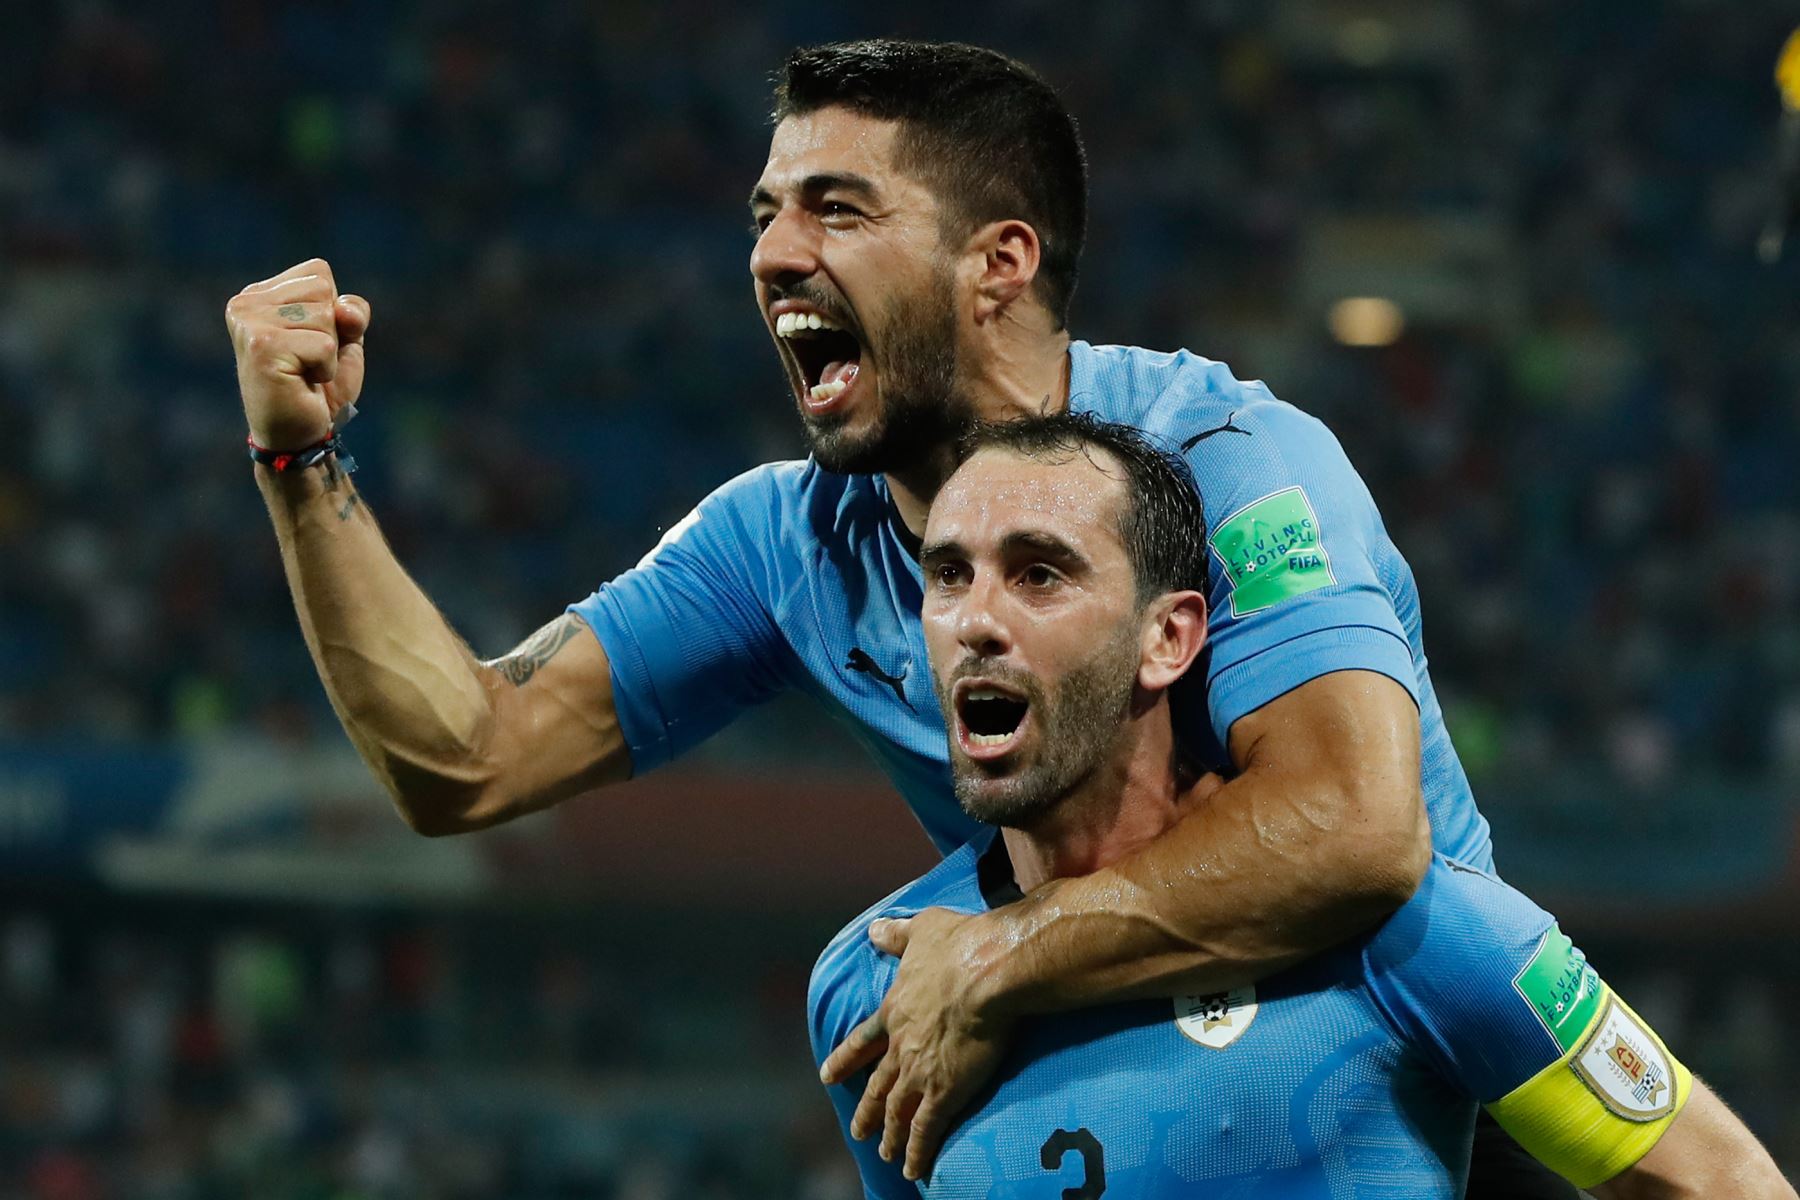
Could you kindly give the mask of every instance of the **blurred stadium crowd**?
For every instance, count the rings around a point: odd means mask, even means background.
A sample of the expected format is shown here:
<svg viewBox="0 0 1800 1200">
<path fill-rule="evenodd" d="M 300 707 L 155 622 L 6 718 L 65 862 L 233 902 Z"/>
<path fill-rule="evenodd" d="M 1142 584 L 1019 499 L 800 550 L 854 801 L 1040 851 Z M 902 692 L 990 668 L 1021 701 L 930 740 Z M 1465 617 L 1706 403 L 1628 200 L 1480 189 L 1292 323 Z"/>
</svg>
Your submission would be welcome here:
<svg viewBox="0 0 1800 1200">
<path fill-rule="evenodd" d="M 847 1200 L 861 1191 L 811 1070 L 804 1032 L 805 963 L 769 967 L 729 950 L 677 966 L 619 946 L 597 950 L 591 930 L 569 921 L 434 918 L 321 920 L 283 909 L 223 914 L 203 904 L 158 902 L 129 913 L 66 899 L 54 914 L 25 911 L 0 925 L 0 1195 L 12 1200 L 224 1200 L 494 1200 L 499 1197 L 679 1200 L 763 1196 L 802 1200 Z"/>
<path fill-rule="evenodd" d="M 61 896 L 53 909 L 24 904 L 0 926 L 0 1196 L 8 1200 L 681 1200 L 854 1200 L 862 1190 L 812 1069 L 802 1021 L 809 956 L 768 952 L 739 926 L 723 946 L 714 920 L 688 926 L 679 954 L 622 941 L 595 921 L 526 914 L 375 916 L 166 900 L 119 906 Z M 1800 1159 L 1800 1129 L 1791 1102 L 1791 992 L 1704 961 L 1606 973 L 1702 1076 L 1713 1080 L 1789 1169 Z M 1590 941 L 1586 949 L 1601 963 L 1619 963 L 1620 949 Z"/>
<path fill-rule="evenodd" d="M 363 485 L 402 559 L 480 653 L 495 654 L 626 565 L 711 488 L 751 464 L 798 450 L 788 398 L 749 295 L 744 197 L 766 150 L 767 76 L 788 46 L 882 31 L 989 42 L 1029 60 L 1063 89 L 1090 142 L 1095 207 L 1075 334 L 1218 356 L 1334 426 L 1418 575 L 1434 676 L 1509 873 L 1522 854 L 1505 835 L 1602 829 L 1627 815 L 1665 841 L 1731 814 L 1788 812 L 1800 769 L 1800 542 L 1794 463 L 1800 448 L 1799 270 L 1754 262 L 1775 113 L 1769 66 L 1794 11 L 1772 0 L 1504 0 L 1467 6 L 1206 0 L 1103 6 L 1008 0 L 982 13 L 932 0 L 883 28 L 817 4 L 755 11 L 698 0 L 573 5 L 167 1 L 152 8 L 87 1 L 0 11 L 0 741 L 15 743 L 176 741 L 253 732 L 300 744 L 339 738 L 301 643 L 247 463 L 221 307 L 241 285 L 318 253 L 375 306 L 365 413 L 349 433 Z M 408 952 L 263 932 L 249 942 L 209 910 L 181 934 L 19 918 L 0 944 L 0 1197 L 421 1196 L 831 1196 L 853 1188 L 830 1128 L 799 1123 L 773 1148 L 709 1163 L 702 1133 L 620 1175 L 533 1174 L 542 1139 L 478 1100 L 507 1065 L 556 1064 L 567 1088 L 518 1087 L 585 1113 L 578 1074 L 680 1071 L 637 1034 L 660 988 L 580 958 L 588 1025 L 559 1029 L 556 931 L 537 929 L 539 961 L 448 1017 L 369 980 L 407 978 Z M 1699 1056 L 1790 1164 L 1800 1140 L 1789 1100 L 1797 1047 L 1774 1014 L 1795 988 L 1791 974 L 1738 995 L 1739 1023 Z M 1361 262 L 1398 294 L 1408 329 L 1382 348 L 1340 345 L 1324 321 L 1334 282 Z M 787 1007 L 752 1032 L 764 1070 L 805 1080 L 798 992 L 779 989 Z M 1663 1026 L 1675 1041 L 1714 1000 L 1669 982 Z M 251 1185 L 263 1146 L 307 1166 L 290 1191 Z M 453 923 L 467 976 L 481 936 Z M 802 754 L 810 729 L 759 752 Z"/>
</svg>

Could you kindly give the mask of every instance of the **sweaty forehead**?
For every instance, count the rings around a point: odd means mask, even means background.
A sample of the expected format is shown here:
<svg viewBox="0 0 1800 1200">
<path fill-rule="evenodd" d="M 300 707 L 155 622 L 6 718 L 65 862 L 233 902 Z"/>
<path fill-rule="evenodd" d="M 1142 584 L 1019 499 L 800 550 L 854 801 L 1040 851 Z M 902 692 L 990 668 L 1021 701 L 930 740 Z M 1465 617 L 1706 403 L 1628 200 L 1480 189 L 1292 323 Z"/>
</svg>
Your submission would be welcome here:
<svg viewBox="0 0 1800 1200">
<path fill-rule="evenodd" d="M 799 187 L 807 178 L 822 175 L 858 175 L 885 188 L 894 182 L 892 156 L 899 123 L 865 116 L 840 107 L 829 107 L 786 117 L 777 125 L 771 140 L 769 157 L 757 187 L 773 192 Z"/>
<path fill-rule="evenodd" d="M 1079 450 L 1036 459 L 998 448 L 980 451 L 960 468 L 942 488 L 929 511 L 926 541 L 956 540 L 972 551 L 997 543 L 1009 533 L 1028 531 L 1051 533 L 1093 557 L 1123 552 L 1119 519 L 1126 496 L 1122 470 L 1103 453 Z"/>
</svg>

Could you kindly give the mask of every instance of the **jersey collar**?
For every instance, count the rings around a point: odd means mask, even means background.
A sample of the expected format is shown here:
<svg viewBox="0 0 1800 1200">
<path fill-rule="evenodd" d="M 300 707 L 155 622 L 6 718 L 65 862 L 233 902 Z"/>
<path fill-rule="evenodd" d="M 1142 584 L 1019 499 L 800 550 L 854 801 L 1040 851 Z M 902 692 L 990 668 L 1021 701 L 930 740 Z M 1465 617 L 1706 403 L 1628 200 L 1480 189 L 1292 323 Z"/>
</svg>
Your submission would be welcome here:
<svg viewBox="0 0 1800 1200">
<path fill-rule="evenodd" d="M 1072 340 L 1068 349 L 1069 361 L 1069 384 L 1068 411 L 1073 413 L 1089 411 L 1092 407 L 1090 396 L 1094 388 L 1097 369 L 1097 355 L 1090 344 L 1081 340 Z"/>
<path fill-rule="evenodd" d="M 976 882 L 983 902 L 989 910 L 1023 899 L 1024 894 L 1017 883 L 1014 870 L 1004 839 L 997 828 L 990 828 L 977 835 L 976 842 L 984 838 L 988 839 L 988 845 L 976 849 Z"/>
<path fill-rule="evenodd" d="M 910 531 L 898 509 L 896 501 L 886 483 L 885 477 L 877 477 L 877 486 L 884 500 L 888 525 L 900 545 L 906 552 L 913 562 L 917 563 L 923 544 L 922 538 L 916 536 Z"/>
</svg>

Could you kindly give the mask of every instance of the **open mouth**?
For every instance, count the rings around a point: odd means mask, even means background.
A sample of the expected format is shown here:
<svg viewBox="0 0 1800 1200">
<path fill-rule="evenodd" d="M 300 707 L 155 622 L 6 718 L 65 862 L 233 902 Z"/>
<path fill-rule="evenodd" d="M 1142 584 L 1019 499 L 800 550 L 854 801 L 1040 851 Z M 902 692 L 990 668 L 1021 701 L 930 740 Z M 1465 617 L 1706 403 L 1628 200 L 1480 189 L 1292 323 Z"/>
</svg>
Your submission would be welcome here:
<svg viewBox="0 0 1800 1200">
<path fill-rule="evenodd" d="M 954 703 L 958 739 L 964 752 L 974 758 L 997 757 L 1007 752 L 1018 742 L 1027 723 L 1030 710 L 1030 700 L 1017 692 L 990 683 L 966 681 L 955 688 Z"/>
<path fill-rule="evenodd" d="M 811 412 L 820 413 L 834 407 L 854 385 L 860 371 L 863 349 L 860 340 L 843 326 L 817 312 L 789 311 L 776 316 L 775 332 L 792 357 L 799 374 L 802 398 Z"/>
</svg>

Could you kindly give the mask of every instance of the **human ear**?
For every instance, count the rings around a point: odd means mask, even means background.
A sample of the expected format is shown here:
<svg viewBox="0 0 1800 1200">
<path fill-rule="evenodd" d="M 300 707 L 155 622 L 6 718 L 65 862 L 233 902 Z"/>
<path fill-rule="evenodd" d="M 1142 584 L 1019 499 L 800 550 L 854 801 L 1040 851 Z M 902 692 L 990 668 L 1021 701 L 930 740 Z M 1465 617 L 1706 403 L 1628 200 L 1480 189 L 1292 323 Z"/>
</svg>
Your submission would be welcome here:
<svg viewBox="0 0 1800 1200">
<path fill-rule="evenodd" d="M 984 319 L 1003 309 L 1030 290 L 1037 275 L 1041 260 L 1041 244 L 1036 230 L 1023 220 L 1012 219 L 992 223 L 977 231 L 971 240 L 971 250 L 980 254 L 977 288 L 977 320 Z"/>
<path fill-rule="evenodd" d="M 1161 691 L 1170 687 L 1188 671 L 1198 656 L 1205 640 L 1207 624 L 1207 608 L 1204 596 L 1194 590 L 1168 593 L 1153 601 L 1146 611 L 1143 627 L 1137 683 L 1146 690 Z"/>
</svg>

